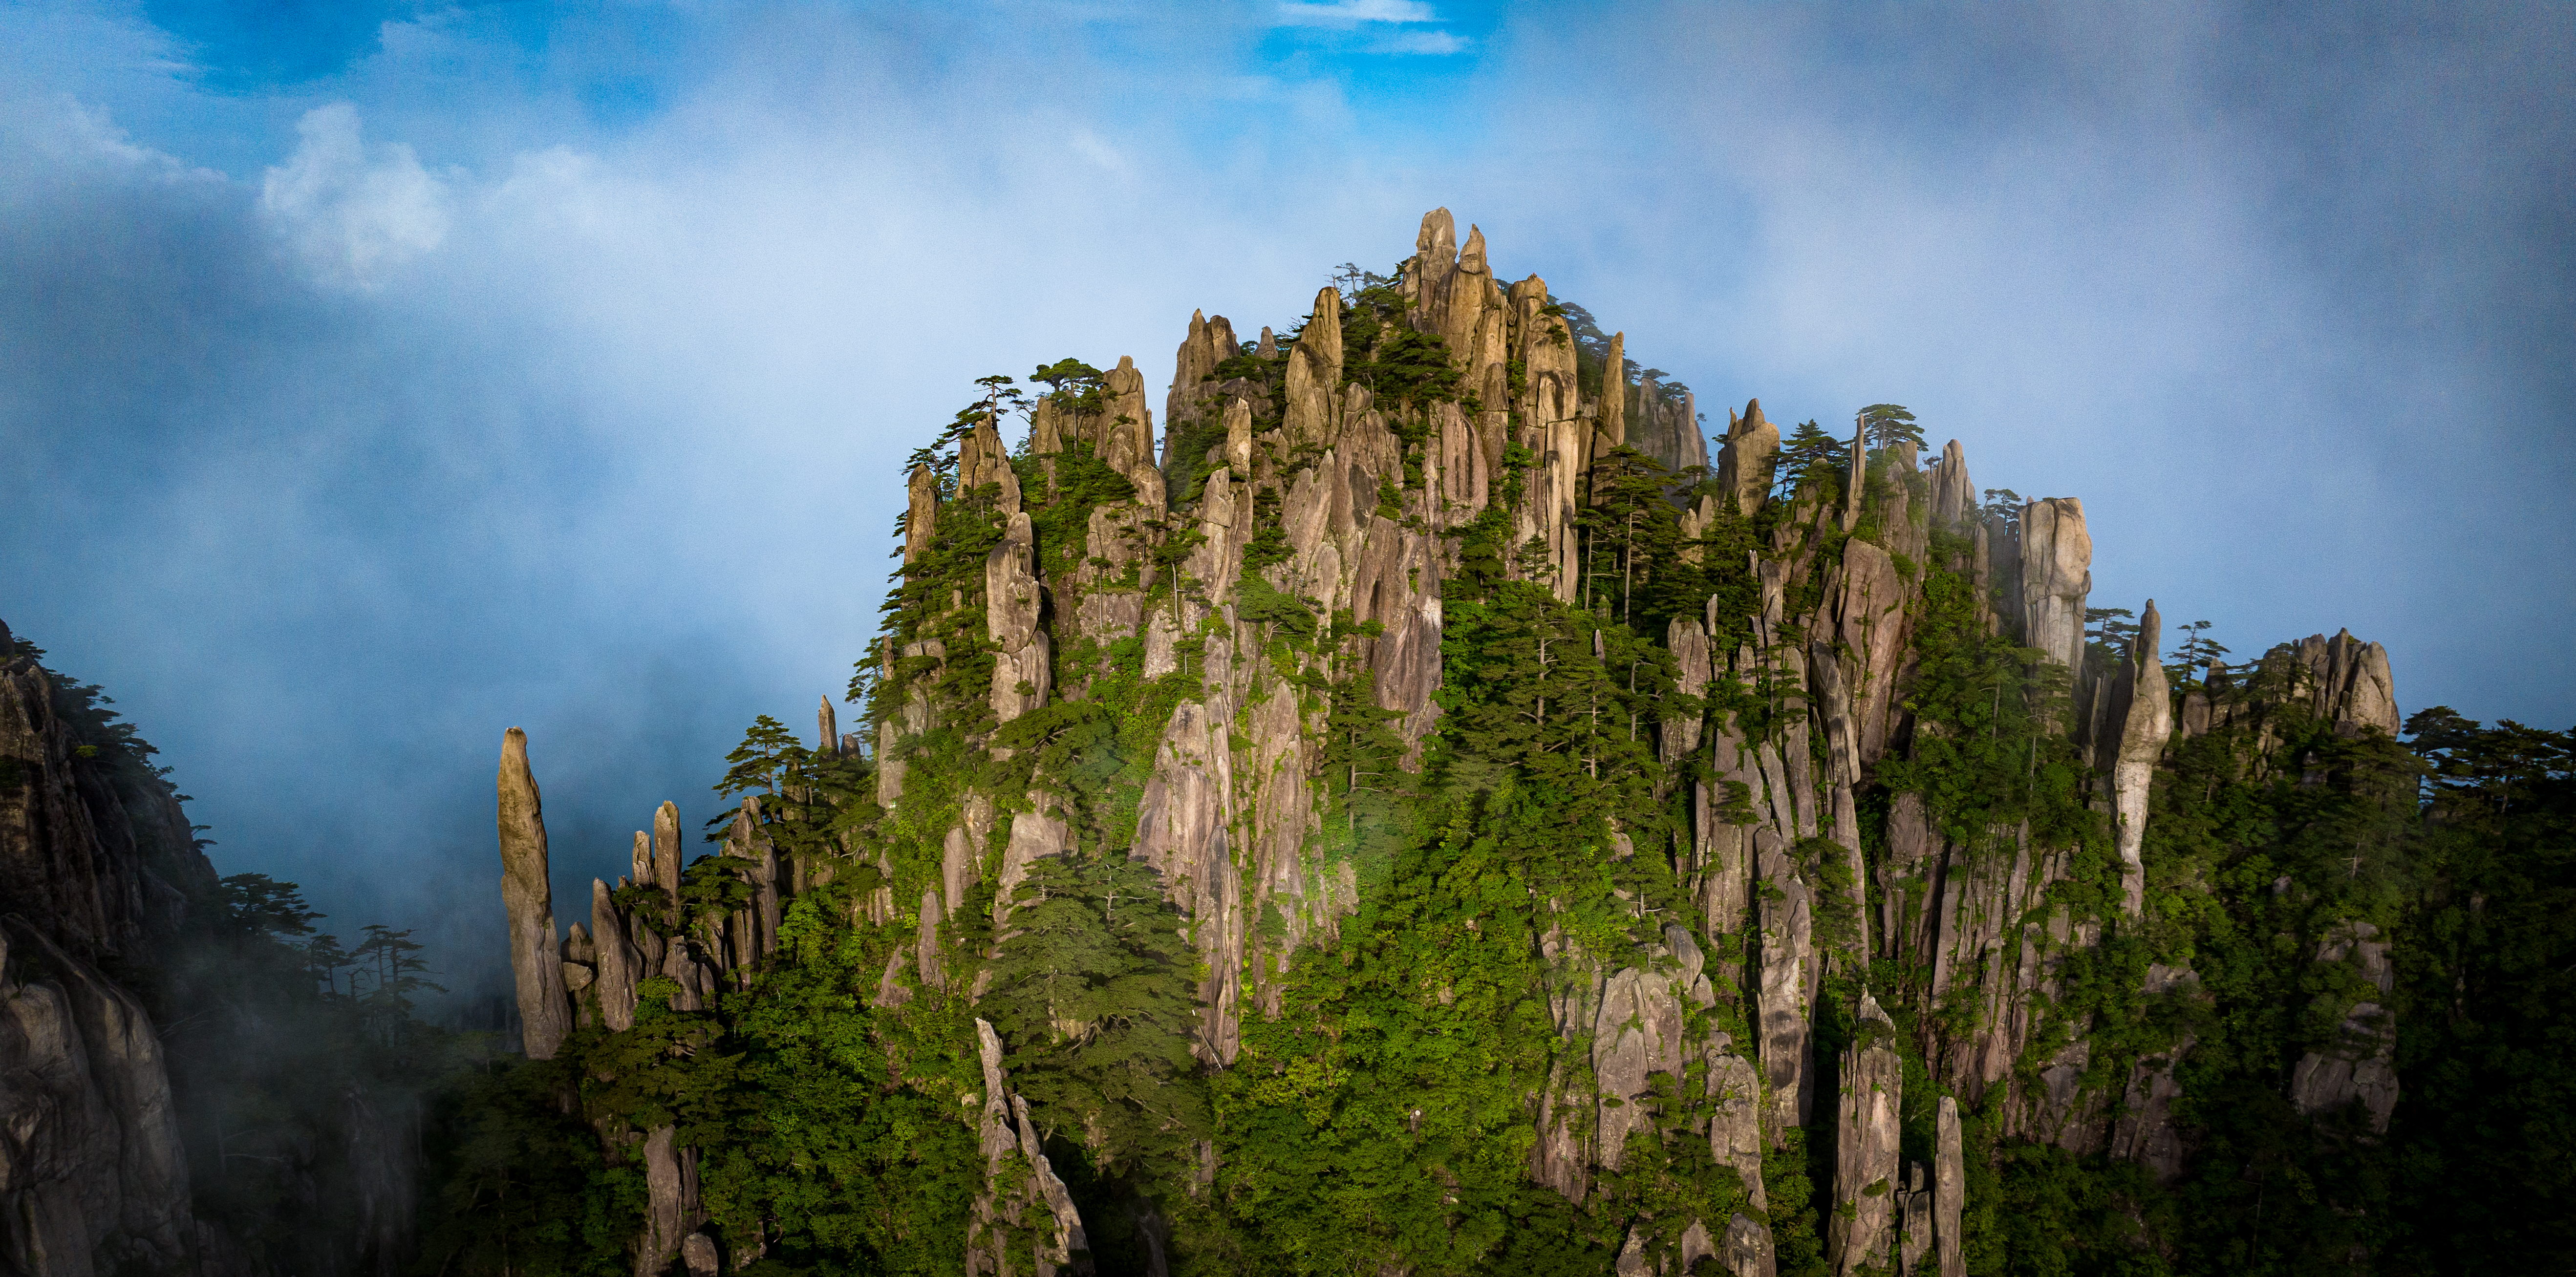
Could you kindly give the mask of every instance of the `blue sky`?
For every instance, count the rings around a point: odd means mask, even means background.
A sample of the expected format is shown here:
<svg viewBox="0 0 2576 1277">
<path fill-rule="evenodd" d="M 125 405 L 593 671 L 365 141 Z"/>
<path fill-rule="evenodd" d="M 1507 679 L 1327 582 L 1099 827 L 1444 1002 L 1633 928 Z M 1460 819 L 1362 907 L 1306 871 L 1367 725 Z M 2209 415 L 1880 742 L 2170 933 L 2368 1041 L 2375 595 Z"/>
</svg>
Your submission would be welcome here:
<svg viewBox="0 0 2576 1277">
<path fill-rule="evenodd" d="M 1758 394 L 1775 419 L 1841 421 L 1861 403 L 1906 402 L 1936 439 L 1960 438 L 1980 485 L 2085 499 L 2096 542 L 2094 602 L 2207 619 L 2238 654 L 2341 626 L 2391 647 L 2402 704 L 2560 725 L 2576 719 L 2564 658 L 2576 606 L 2576 271 L 2569 7 L 2346 6 L 2325 17 L 2266 6 L 1470 5 L 1395 0 L 1222 5 L 0 4 L 0 439 L 14 483 L 0 514 L 0 615 L 70 673 L 106 684 L 193 795 L 220 868 L 302 880 L 345 929 L 376 917 L 428 929 L 470 980 L 497 937 L 488 788 L 503 726 L 530 730 L 565 891 L 623 863 L 626 834 L 664 797 L 703 817 L 720 756 L 757 712 L 802 724 L 866 644 L 882 587 L 899 464 L 992 371 L 1132 354 L 1159 388 L 1191 309 L 1284 326 L 1338 262 L 1387 268 L 1434 205 L 1484 227 L 1500 271 L 1541 275 L 1722 411 Z"/>
</svg>

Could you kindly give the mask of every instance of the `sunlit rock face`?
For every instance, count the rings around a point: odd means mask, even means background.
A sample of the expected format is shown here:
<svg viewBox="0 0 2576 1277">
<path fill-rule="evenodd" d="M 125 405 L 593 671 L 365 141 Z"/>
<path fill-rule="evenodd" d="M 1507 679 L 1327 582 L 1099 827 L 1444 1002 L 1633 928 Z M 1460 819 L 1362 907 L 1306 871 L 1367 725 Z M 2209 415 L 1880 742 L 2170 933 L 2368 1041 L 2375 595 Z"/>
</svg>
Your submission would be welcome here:
<svg viewBox="0 0 2576 1277">
<path fill-rule="evenodd" d="M 1134 359 L 1050 366 L 1017 450 L 973 411 L 907 478 L 901 570 L 863 668 L 869 728 L 841 738 L 833 720 L 719 839 L 739 897 L 687 913 L 598 883 L 588 930 L 559 943 L 533 889 L 509 897 L 531 1055 L 563 1024 L 637 1025 L 650 979 L 671 1008 L 715 1011 L 780 968 L 807 895 L 870 956 L 853 988 L 887 1057 L 882 1083 L 953 1101 L 983 1163 L 964 1243 L 970 1271 L 1084 1271 L 1112 1239 L 1163 1272 L 1200 1224 L 1279 1160 L 1277 1148 L 1213 1122 L 1129 1199 L 1077 1163 L 1115 1164 L 1117 1108 L 1050 1072 L 1092 1044 L 1151 1019 L 1172 1089 L 1201 1086 L 1301 1139 L 1357 1139 L 1335 1114 L 1370 1112 L 1370 1156 L 1431 1158 L 1414 1178 L 1464 1202 L 1467 1153 L 1595 1222 L 1598 1257 L 1616 1272 L 1773 1272 L 1788 1259 L 1845 1272 L 1966 1270 L 1972 1119 L 1986 1139 L 2135 1161 L 2169 1182 L 2193 1156 L 2175 1113 L 2194 1037 L 2103 1036 L 2104 1010 L 2184 1022 L 2208 996 L 2178 962 L 2100 976 L 2149 918 L 2159 886 L 2157 787 L 2172 784 L 2178 743 L 2223 734 L 2249 776 L 2285 775 L 2284 743 L 2321 720 L 2353 740 L 2397 729 L 2385 653 L 2344 636 L 2276 649 L 2250 678 L 2169 676 L 2155 604 L 2124 634 L 2090 611 L 2094 544 L 2081 500 L 1977 490 L 1962 445 L 1873 432 L 1912 415 L 1782 433 L 1753 398 L 1712 439 L 1688 387 L 1627 368 L 1628 334 L 1603 331 L 1534 276 L 1505 284 L 1482 233 L 1435 209 L 1400 267 L 1318 290 L 1286 334 L 1192 312 L 1156 424 Z M 2381 991 L 2337 1010 L 2344 1036 L 2295 1063 L 2294 1110 L 2392 1112 L 2384 944 L 2356 918 L 2311 949 Z M 1064 976 L 1028 956 L 1072 948 L 1094 906 L 1102 931 L 1150 915 L 1173 1006 L 1149 1018 L 1056 992 L 1033 1014 L 1027 990 Z M 684 1262 L 721 1229 L 692 1169 L 723 1150 L 654 1144 L 641 1146 L 657 1187 L 638 1270 Z M 1347 1090 L 1356 1045 L 1386 1035 L 1461 1053 L 1362 1095 Z M 528 861 L 535 780 L 503 768 L 504 864 Z M 638 839 L 634 882 L 680 883 L 658 827 Z M 1804 1206 L 1774 1190 L 1785 1165 L 1832 1214 L 1775 1231 Z M 1351 1262 L 1395 1272 L 1416 1262 L 1393 1238 Z M 1473 1108 L 1453 1067 L 1499 1087 Z M 1548 812 L 1543 830 L 1479 804 Z"/>
</svg>

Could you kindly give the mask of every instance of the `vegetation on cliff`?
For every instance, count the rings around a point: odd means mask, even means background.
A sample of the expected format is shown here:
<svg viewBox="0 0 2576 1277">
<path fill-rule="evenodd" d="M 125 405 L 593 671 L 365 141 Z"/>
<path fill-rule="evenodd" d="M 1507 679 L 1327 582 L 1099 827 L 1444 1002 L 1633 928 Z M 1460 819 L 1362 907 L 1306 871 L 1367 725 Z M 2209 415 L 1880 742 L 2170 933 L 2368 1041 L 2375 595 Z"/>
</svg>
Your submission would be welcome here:
<svg viewBox="0 0 2576 1277">
<path fill-rule="evenodd" d="M 562 954 L 578 1024 L 547 1057 L 493 1070 L 465 1102 L 425 1270 L 523 1273 L 718 1265 L 740 1273 L 1095 1271 L 1988 1273 L 2414 1271 L 2548 1261 L 2571 1244 L 2546 1204 L 2567 1183 L 2558 1044 L 2567 1034 L 2569 737 L 2425 710 L 2400 731 L 2384 653 L 2341 635 L 2226 666 L 2198 628 L 2167 654 L 2156 612 L 2091 611 L 2081 503 L 1973 489 L 1956 443 L 1927 467 L 1910 411 L 1864 407 L 1847 442 L 1811 422 L 1785 441 L 1751 403 L 1709 454 L 1661 437 L 1679 397 L 1629 384 L 1623 342 L 1532 279 L 1504 288 L 1440 212 L 1394 277 L 1353 270 L 1284 341 L 1193 317 L 1157 458 L 1140 373 L 1067 360 L 1041 369 L 1023 444 L 1004 451 L 999 377 L 917 459 L 882 631 L 849 686 L 863 731 L 820 723 L 814 747 L 764 718 L 729 759 L 713 853 L 684 866 L 662 820 Z"/>
</svg>

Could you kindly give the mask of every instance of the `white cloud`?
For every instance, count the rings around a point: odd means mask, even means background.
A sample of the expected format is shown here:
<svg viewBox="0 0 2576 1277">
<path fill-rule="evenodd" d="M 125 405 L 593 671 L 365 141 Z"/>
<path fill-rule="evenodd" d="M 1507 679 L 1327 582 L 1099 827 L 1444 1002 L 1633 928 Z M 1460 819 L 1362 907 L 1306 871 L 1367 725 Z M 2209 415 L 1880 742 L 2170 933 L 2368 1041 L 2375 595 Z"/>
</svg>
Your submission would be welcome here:
<svg viewBox="0 0 2576 1277">
<path fill-rule="evenodd" d="M 165 152 L 136 144 L 127 131 L 112 121 L 107 111 L 63 94 L 0 94 L 0 172 L 10 173 L 11 181 L 0 184 L 0 211 L 23 206 L 65 186 L 98 181 L 168 185 L 186 184 L 202 189 L 219 187 L 224 178 L 211 170 L 191 166 Z"/>
<path fill-rule="evenodd" d="M 91 660 L 201 794 L 228 869 L 300 878 L 338 915 L 357 911 L 365 874 L 400 862 L 404 881 L 465 884 L 471 928 L 490 926 L 474 785 L 488 784 L 491 733 L 519 721 L 532 730 L 559 820 L 557 862 L 569 885 L 623 862 L 622 823 L 665 798 L 705 794 L 706 771 L 752 714 L 807 706 L 841 682 L 874 624 L 901 463 L 966 398 L 973 376 L 1074 356 L 1136 355 L 1157 400 L 1194 307 L 1245 334 L 1295 320 L 1333 262 L 1385 264 L 1435 204 L 1482 225 L 1499 272 L 1541 273 L 1627 335 L 1635 357 L 1676 373 L 1712 416 L 1756 393 L 1779 421 L 1893 398 L 1922 413 L 1936 439 L 1960 436 L 1977 479 L 2078 496 L 2096 519 L 2099 597 L 2213 617 L 2239 652 L 2337 624 L 2391 643 L 2406 697 L 2545 719 L 2566 698 L 2506 700 L 2502 674 L 2546 666 L 2546 635 L 2564 632 L 2566 514 L 2522 493 L 2565 490 L 2564 444 L 2526 440 L 2522 456 L 2479 443 L 2465 422 L 2507 419 L 2442 349 L 2379 358 L 2425 391 L 2327 358 L 2366 348 L 2261 229 L 2280 216 L 2264 198 L 2305 167 L 2202 123 L 2205 106 L 2156 80 L 2200 81 L 2208 60 L 2150 40 L 2155 23 L 2095 41 L 2106 66 L 1903 10 L 1847 29 L 1831 12 L 1641 7 L 1569 28 L 1561 16 L 1509 13 L 1475 44 L 1492 64 L 1441 101 L 1396 118 L 1352 106 L 1334 57 L 1449 50 L 1432 5 L 1355 0 L 1262 10 L 1304 48 L 1150 23 L 1093 57 L 1080 29 L 997 17 L 990 29 L 816 7 L 707 11 L 706 38 L 630 120 L 601 127 L 530 91 L 514 45 L 389 40 L 295 145 L 175 141 L 227 103 L 75 93 L 95 116 L 41 115 L 0 98 L 0 278 L 45 263 L 63 286 L 0 289 L 0 332 L 42 334 L 42 357 L 0 361 L 0 441 L 47 439 L 85 468 L 4 509 L 25 528 L 2 555 L 59 650 L 126 654 Z M 220 182 L 114 181 L 114 198 L 55 202 L 45 192 L 218 161 L 250 174 L 246 192 Z M 1901 47 L 1919 66 L 1875 95 L 1834 91 L 1854 51 Z M 277 257 L 367 292 L 334 298 L 280 281 L 245 210 L 296 251 Z M 404 733 L 375 732 L 348 705 L 400 699 L 423 707 Z M 48 48 L 0 3 L 0 59 Z M 2402 503 L 2351 458 L 2409 458 Z M 102 440 L 102 394 L 135 404 L 121 443 Z M 2389 519 L 2388 511 L 2488 509 L 2485 521 Z M 165 576 L 101 592 L 93 582 L 148 562 Z M 374 852 L 351 857 L 320 830 L 360 830 Z M 411 139 L 463 173 L 361 137 Z"/>
<path fill-rule="evenodd" d="M 1392 54 L 1445 55 L 1461 52 L 1469 46 L 1469 40 L 1444 30 L 1396 33 L 1370 46 L 1369 52 Z"/>
<path fill-rule="evenodd" d="M 300 141 L 285 165 L 267 169 L 260 199 L 261 211 L 318 280 L 363 289 L 374 289 L 392 268 L 436 249 L 445 239 L 451 222 L 450 197 L 444 185 L 423 168 L 408 145 L 377 146 L 372 157 L 363 140 L 355 107 L 337 102 L 305 113 L 298 125 Z"/>
<path fill-rule="evenodd" d="M 1433 6 L 1420 0 L 1291 0 L 1278 6 L 1278 26 L 1352 27 L 1367 23 L 1429 23 L 1439 21 Z"/>
<path fill-rule="evenodd" d="M 1111 173 L 1123 173 L 1129 171 L 1130 166 L 1125 156 L 1116 148 L 1089 129 L 1076 129 L 1068 139 L 1068 146 L 1104 171 Z"/>
</svg>

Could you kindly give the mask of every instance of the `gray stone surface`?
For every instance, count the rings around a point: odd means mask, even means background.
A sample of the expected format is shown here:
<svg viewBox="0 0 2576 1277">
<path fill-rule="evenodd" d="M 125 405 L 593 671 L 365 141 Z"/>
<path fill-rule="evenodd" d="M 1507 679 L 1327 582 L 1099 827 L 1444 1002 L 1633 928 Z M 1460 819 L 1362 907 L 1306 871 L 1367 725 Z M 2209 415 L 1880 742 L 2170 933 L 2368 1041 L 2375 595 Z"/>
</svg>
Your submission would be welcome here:
<svg viewBox="0 0 2576 1277">
<path fill-rule="evenodd" d="M 1966 1277 L 1966 1264 L 1961 1230 L 1966 1186 L 1962 1135 L 1956 1099 L 1946 1095 L 1940 1098 L 1936 1112 L 1935 1153 L 1933 1185 L 1934 1247 L 1938 1277 Z"/>
<path fill-rule="evenodd" d="M 552 1059 L 573 1027 L 571 1005 L 564 985 L 558 948 L 560 941 L 552 910 L 548 852 L 539 791 L 529 764 L 525 732 L 515 726 L 506 731 L 498 778 L 498 835 L 503 868 L 502 889 L 525 1053 L 532 1059 Z"/>
<path fill-rule="evenodd" d="M 2173 733 L 2173 718 L 2167 678 L 2160 660 L 2160 617 L 2151 598 L 2139 622 L 2139 629 L 2121 671 L 2120 701 L 2124 707 L 2113 763 L 2116 850 L 2121 863 L 2124 914 L 2134 918 L 2142 913 L 2145 885 L 2143 842 L 2149 818 L 2149 802 L 2155 770 Z"/>
<path fill-rule="evenodd" d="M 1770 1129 L 1776 1144 L 1787 1127 L 1806 1125 L 1812 1102 L 1812 1074 L 1808 1058 L 1811 1031 L 1809 991 L 1815 960 L 1810 893 L 1777 834 L 1762 828 L 1755 835 L 1760 912 L 1759 1009 L 1762 1063 L 1772 1102 Z"/>
<path fill-rule="evenodd" d="M 2336 1040 L 2323 1049 L 2304 1054 L 2294 1070 L 2288 1091 L 2293 1104 L 2303 1114 L 2318 1115 L 2338 1110 L 2359 1100 L 2370 1132 L 2384 1134 L 2400 1096 L 2400 1084 L 2394 1065 L 2396 1030 L 2394 1013 L 2385 1005 L 2395 982 L 2387 945 L 2377 927 L 2368 921 L 2352 920 L 2337 924 L 2319 945 L 2316 961 L 2320 964 L 2350 964 L 2368 992 L 2351 1002 L 2338 1024 Z"/>
<path fill-rule="evenodd" d="M 1766 1221 L 1738 1213 L 1729 1220 L 1721 1261 L 1734 1277 L 1776 1277 L 1776 1259 L 1772 1237 Z"/>
<path fill-rule="evenodd" d="M 1779 429 L 1765 419 L 1758 399 L 1750 400 L 1740 420 L 1730 411 L 1730 427 L 1720 447 L 1717 475 L 1722 491 L 1733 495 L 1741 511 L 1748 515 L 1758 510 L 1767 498 L 1780 445 Z"/>
<path fill-rule="evenodd" d="M 1839 1275 L 1887 1268 L 1894 1236 L 1903 1070 L 1895 1048 L 1896 1027 L 1874 998 L 1864 991 L 1855 1018 L 1855 1040 L 1845 1052 L 1840 1070 L 1833 1197 L 1837 1206 L 1827 1225 L 1828 1258 Z"/>
<path fill-rule="evenodd" d="M 2080 499 L 2075 498 L 2044 498 L 2027 503 L 2022 514 L 2020 569 L 2021 616 L 2025 644 L 2043 651 L 2048 659 L 2071 670 L 2081 666 L 2084 640 L 2086 599 L 2091 587 L 2090 566 L 2093 549 Z"/>
</svg>

